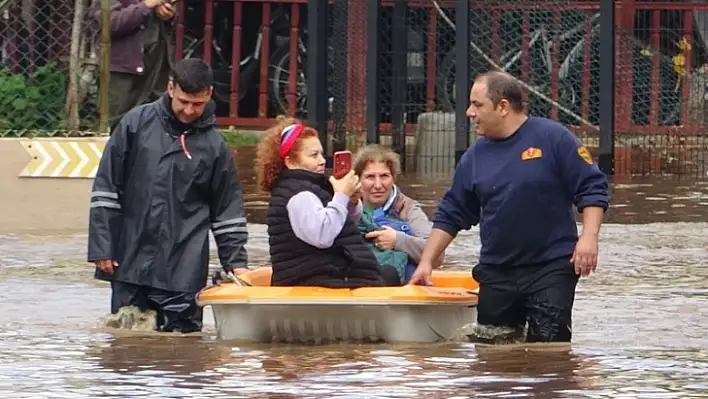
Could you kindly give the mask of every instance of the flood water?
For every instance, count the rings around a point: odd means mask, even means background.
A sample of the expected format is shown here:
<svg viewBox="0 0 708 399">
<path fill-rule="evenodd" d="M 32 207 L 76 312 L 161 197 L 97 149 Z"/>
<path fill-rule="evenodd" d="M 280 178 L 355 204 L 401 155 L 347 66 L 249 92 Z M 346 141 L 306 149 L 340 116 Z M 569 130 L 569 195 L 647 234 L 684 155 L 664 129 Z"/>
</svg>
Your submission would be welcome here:
<svg viewBox="0 0 708 399">
<path fill-rule="evenodd" d="M 211 312 L 205 314 L 206 327 L 203 335 L 181 336 L 111 331 L 96 327 L 109 307 L 109 288 L 92 279 L 93 268 L 85 264 L 85 231 L 58 236 L 28 236 L 20 233 L 0 238 L 0 398 L 220 398 L 348 398 L 597 397 L 630 398 L 708 397 L 708 185 L 703 183 L 642 181 L 613 185 L 613 207 L 602 231 L 599 270 L 579 284 L 574 317 L 574 340 L 571 346 L 480 346 L 460 341 L 430 345 L 363 345 L 343 344 L 324 346 L 268 345 L 240 345 L 216 340 Z M 263 223 L 264 197 L 255 193 L 247 166 L 240 168 L 246 186 L 251 235 L 248 247 L 253 265 L 267 264 L 267 235 Z M 401 181 L 401 190 L 422 201 L 430 213 L 444 191 L 450 177 L 424 180 L 411 177 Z M 461 234 L 448 252 L 449 268 L 470 269 L 475 262 L 479 245 L 477 230 Z"/>
</svg>

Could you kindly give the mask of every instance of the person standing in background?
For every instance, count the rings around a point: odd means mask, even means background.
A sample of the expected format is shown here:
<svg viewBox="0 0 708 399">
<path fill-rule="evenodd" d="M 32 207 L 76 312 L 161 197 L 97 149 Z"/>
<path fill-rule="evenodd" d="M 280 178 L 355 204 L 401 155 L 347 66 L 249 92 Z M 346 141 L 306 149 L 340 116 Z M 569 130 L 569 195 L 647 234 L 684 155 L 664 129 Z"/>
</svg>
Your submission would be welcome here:
<svg viewBox="0 0 708 399">
<path fill-rule="evenodd" d="M 174 58 L 174 48 L 171 43 L 176 10 L 176 1 L 168 0 L 112 0 L 110 19 L 111 57 L 109 93 L 109 123 L 111 133 L 125 113 L 136 106 L 153 101 L 161 96 L 166 89 Z M 101 0 L 93 0 L 92 16 L 99 33 L 101 26 Z"/>
</svg>

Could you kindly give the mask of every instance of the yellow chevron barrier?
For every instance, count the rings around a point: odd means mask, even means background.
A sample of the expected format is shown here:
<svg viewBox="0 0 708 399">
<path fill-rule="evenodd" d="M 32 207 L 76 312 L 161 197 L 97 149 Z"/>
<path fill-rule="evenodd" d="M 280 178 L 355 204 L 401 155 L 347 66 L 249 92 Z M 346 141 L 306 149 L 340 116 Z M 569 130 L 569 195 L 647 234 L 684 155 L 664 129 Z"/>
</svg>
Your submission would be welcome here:
<svg viewBox="0 0 708 399">
<path fill-rule="evenodd" d="M 31 159 L 19 176 L 26 177 L 78 178 L 94 178 L 105 146 L 105 140 L 85 141 L 73 140 L 29 140 L 20 142 L 31 158 Z"/>
</svg>

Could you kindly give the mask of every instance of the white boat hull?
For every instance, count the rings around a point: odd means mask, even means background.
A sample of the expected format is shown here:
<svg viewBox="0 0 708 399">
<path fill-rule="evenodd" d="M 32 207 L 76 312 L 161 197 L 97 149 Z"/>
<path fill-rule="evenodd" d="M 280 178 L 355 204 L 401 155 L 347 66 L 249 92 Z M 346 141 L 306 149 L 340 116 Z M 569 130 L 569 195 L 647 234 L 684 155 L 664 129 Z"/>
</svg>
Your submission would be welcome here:
<svg viewBox="0 0 708 399">
<path fill-rule="evenodd" d="M 213 303 L 206 305 L 212 307 L 218 338 L 224 340 L 235 340 L 257 342 L 281 342 L 318 343 L 344 341 L 400 342 L 425 343 L 456 339 L 463 336 L 462 327 L 476 320 L 476 306 L 459 304 L 293 304 Z"/>
</svg>

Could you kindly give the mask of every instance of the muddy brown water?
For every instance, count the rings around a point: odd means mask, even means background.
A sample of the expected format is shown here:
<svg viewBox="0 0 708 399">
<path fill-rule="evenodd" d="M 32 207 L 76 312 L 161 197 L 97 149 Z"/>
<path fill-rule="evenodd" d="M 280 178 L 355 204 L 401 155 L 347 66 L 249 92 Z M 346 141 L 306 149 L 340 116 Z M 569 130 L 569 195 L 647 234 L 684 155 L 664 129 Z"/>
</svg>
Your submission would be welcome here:
<svg viewBox="0 0 708 399">
<path fill-rule="evenodd" d="M 644 181 L 614 184 L 613 206 L 602 232 L 599 271 L 579 284 L 574 317 L 574 339 L 571 346 L 515 345 L 492 347 L 454 341 L 432 345 L 344 344 L 321 346 L 275 345 L 241 345 L 216 340 L 212 315 L 207 310 L 205 331 L 196 337 L 114 331 L 97 327 L 109 306 L 109 288 L 92 279 L 92 268 L 84 264 L 86 232 L 72 232 L 51 236 L 29 236 L 21 232 L 0 237 L 0 398 L 361 398 L 586 397 L 641 398 L 708 397 L 708 184 L 697 182 Z M 249 248 L 252 264 L 267 264 L 267 234 L 262 223 L 266 197 L 255 193 L 249 168 L 241 167 L 251 223 Z M 431 214 L 450 177 L 408 177 L 399 182 L 403 191 L 422 201 Z M 448 252 L 449 268 L 468 270 L 475 264 L 479 243 L 477 230 L 461 233 Z"/>
</svg>

